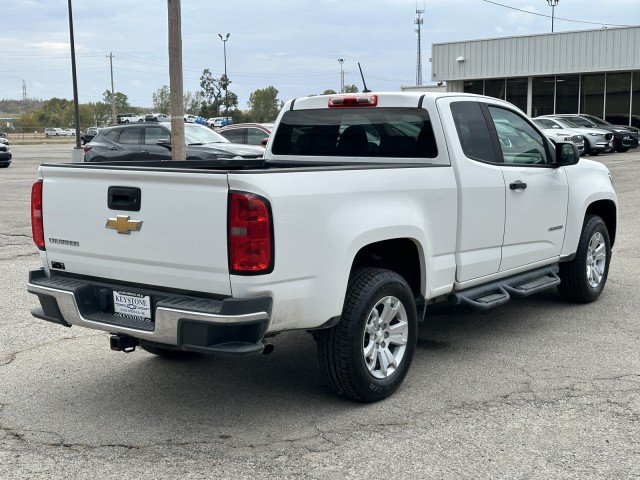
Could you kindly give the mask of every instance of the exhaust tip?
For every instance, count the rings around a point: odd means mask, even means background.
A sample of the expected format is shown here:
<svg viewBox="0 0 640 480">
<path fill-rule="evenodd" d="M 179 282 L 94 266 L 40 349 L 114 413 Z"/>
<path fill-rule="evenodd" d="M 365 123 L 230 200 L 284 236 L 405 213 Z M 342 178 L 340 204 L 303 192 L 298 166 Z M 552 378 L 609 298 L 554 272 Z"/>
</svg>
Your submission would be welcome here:
<svg viewBox="0 0 640 480">
<path fill-rule="evenodd" d="M 266 343 L 268 344 L 264 344 L 264 348 L 262 352 L 263 355 L 267 355 L 273 352 L 275 348 L 273 344 L 272 344 Z"/>
</svg>

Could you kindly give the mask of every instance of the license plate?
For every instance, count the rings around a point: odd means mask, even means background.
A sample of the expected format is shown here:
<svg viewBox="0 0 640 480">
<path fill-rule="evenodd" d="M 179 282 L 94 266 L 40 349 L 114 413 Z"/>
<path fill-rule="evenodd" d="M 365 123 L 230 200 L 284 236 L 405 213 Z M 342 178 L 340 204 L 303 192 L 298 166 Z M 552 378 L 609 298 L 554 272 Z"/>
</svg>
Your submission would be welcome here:
<svg viewBox="0 0 640 480">
<path fill-rule="evenodd" d="M 147 295 L 143 295 L 131 292 L 121 291 L 117 291 L 113 290 L 113 295 L 114 315 L 141 320 L 151 321 L 152 317 L 151 302 L 151 297 Z"/>
</svg>

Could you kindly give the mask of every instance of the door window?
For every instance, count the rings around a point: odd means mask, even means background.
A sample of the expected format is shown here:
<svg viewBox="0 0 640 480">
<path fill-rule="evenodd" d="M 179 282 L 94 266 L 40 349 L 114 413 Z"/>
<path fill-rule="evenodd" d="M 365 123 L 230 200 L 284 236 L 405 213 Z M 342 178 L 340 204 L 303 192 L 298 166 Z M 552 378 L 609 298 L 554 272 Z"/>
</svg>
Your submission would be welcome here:
<svg viewBox="0 0 640 480">
<path fill-rule="evenodd" d="M 141 128 L 125 128 L 120 135 L 119 139 L 119 143 L 124 144 L 139 144 L 140 132 Z"/>
<path fill-rule="evenodd" d="M 512 111 L 503 108 L 492 106 L 488 106 L 497 134 L 503 157 L 504 164 L 511 165 L 547 165 L 550 163 L 546 147 L 547 141 L 524 118 Z"/>
<path fill-rule="evenodd" d="M 147 127 L 145 131 L 143 143 L 146 145 L 157 145 L 158 141 L 162 139 L 162 140 L 166 140 L 170 139 L 170 133 L 162 128 L 158 127 Z"/>
</svg>

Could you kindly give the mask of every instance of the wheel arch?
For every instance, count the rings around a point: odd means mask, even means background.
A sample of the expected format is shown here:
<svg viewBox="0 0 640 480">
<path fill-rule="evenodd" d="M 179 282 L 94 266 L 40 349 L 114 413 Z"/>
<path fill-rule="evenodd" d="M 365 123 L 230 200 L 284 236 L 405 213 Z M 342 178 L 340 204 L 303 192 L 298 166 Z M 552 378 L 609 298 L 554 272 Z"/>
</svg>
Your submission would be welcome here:
<svg viewBox="0 0 640 480">
<path fill-rule="evenodd" d="M 610 200 L 600 200 L 592 203 L 587 207 L 585 214 L 586 215 L 592 214 L 597 215 L 603 220 L 607 228 L 609 234 L 611 247 L 613 247 L 615 241 L 617 225 L 617 215 L 616 206 L 614 202 Z"/>
<path fill-rule="evenodd" d="M 423 273 L 425 266 L 422 250 L 414 239 L 408 238 L 394 238 L 378 241 L 361 247 L 355 256 L 351 268 L 351 272 L 364 268 L 382 268 L 396 272 L 406 280 L 416 298 L 420 297 L 425 287 L 424 283 L 425 279 Z"/>
</svg>

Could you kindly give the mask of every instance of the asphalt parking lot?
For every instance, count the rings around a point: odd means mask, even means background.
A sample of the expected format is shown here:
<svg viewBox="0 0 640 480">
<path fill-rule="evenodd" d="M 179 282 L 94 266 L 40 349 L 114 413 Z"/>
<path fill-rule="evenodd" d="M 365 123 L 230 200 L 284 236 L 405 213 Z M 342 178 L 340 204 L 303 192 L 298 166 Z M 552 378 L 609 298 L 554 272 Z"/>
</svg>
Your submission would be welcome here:
<svg viewBox="0 0 640 480">
<path fill-rule="evenodd" d="M 640 478 L 640 195 L 636 181 L 640 167 L 640 150 L 589 158 L 605 163 L 612 172 L 620 203 L 617 236 L 608 283 L 599 301 L 589 305 L 566 305 L 553 290 L 485 313 L 449 308 L 434 312 L 420 328 L 418 349 L 405 383 L 395 395 L 375 405 L 360 405 L 338 398 L 321 382 L 313 337 L 300 331 L 275 337 L 272 355 L 237 359 L 202 357 L 172 363 L 139 350 L 129 354 L 110 352 L 107 334 L 75 327 L 68 329 L 33 318 L 29 311 L 37 305 L 36 297 L 26 292 L 27 271 L 41 264 L 31 240 L 29 196 L 39 163 L 70 161 L 72 145 L 13 146 L 14 163 L 0 174 L 0 478 L 301 478 L 509 478 L 615 479 Z"/>
</svg>

